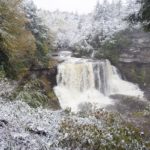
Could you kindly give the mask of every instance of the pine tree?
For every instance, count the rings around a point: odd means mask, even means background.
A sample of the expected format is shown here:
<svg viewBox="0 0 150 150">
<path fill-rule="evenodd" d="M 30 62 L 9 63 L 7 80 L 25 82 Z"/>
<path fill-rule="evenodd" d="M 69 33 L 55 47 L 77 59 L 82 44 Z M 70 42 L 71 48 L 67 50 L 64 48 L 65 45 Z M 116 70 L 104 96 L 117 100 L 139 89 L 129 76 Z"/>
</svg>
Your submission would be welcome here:
<svg viewBox="0 0 150 150">
<path fill-rule="evenodd" d="M 122 0 L 119 0 L 116 5 L 118 10 L 118 14 L 120 17 L 121 13 L 122 5 Z"/>
<path fill-rule="evenodd" d="M 44 66 L 47 65 L 48 61 L 47 57 L 46 57 L 48 53 L 52 50 L 53 50 L 52 41 L 53 38 L 52 37 L 49 29 L 44 25 L 42 19 L 37 15 L 38 11 L 33 1 L 29 1 L 31 2 L 27 2 L 24 6 L 24 9 L 26 13 L 26 15 L 28 19 L 27 28 L 31 31 L 34 36 L 36 40 L 36 45 L 37 49 L 36 52 L 37 64 L 40 65 Z"/>
<path fill-rule="evenodd" d="M 150 31 L 150 1 L 148 0 L 141 0 L 137 2 L 141 4 L 141 7 L 138 13 L 135 14 L 135 13 L 129 16 L 129 21 L 134 24 L 135 23 L 140 22 L 142 23 L 145 30 Z"/>
</svg>

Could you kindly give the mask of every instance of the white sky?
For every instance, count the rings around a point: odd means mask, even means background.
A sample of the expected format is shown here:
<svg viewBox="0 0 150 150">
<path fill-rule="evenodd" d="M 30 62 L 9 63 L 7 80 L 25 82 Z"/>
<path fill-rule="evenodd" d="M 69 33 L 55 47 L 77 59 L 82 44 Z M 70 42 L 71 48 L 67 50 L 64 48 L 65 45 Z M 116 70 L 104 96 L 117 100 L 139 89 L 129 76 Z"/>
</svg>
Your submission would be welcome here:
<svg viewBox="0 0 150 150">
<path fill-rule="evenodd" d="M 96 3 L 98 0 L 37 0 L 33 0 L 39 9 L 40 8 L 47 10 L 54 11 L 58 9 L 58 10 L 63 11 L 73 12 L 77 12 L 81 14 L 87 13 L 91 12 L 96 4 Z M 100 1 L 101 1 L 103 0 L 99 0 Z"/>
</svg>

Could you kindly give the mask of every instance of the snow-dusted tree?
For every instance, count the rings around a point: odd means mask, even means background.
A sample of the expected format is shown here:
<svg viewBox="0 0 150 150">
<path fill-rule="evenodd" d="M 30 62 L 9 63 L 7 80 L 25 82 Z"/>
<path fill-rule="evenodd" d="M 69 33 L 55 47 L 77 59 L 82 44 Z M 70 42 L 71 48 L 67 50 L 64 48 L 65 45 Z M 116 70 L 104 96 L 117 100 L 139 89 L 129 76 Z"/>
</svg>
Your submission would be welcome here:
<svg viewBox="0 0 150 150">
<path fill-rule="evenodd" d="M 94 11 L 94 19 L 96 20 L 100 20 L 101 19 L 104 12 L 104 8 L 99 2 L 98 0 Z"/>
<path fill-rule="evenodd" d="M 118 9 L 118 14 L 120 17 L 122 8 L 123 7 L 122 0 L 118 0 L 117 4 L 116 5 L 116 9 Z"/>
<path fill-rule="evenodd" d="M 131 15 L 130 14 L 129 20 L 133 23 L 141 22 L 142 23 L 144 28 L 148 31 L 150 31 L 150 1 L 148 0 L 138 0 L 140 1 L 136 1 L 140 4 L 140 10 L 138 12 L 134 13 Z"/>
<path fill-rule="evenodd" d="M 52 37 L 50 31 L 50 29 L 45 26 L 42 20 L 43 19 L 38 16 L 37 11 L 38 11 L 35 5 L 32 0 L 28 1 L 26 1 L 23 6 L 26 13 L 26 17 L 28 18 L 27 28 L 31 31 L 34 36 L 36 40 L 36 45 L 37 47 L 36 54 L 38 61 L 39 64 L 43 65 L 47 65 L 47 57 L 46 57 L 49 52 L 53 49 L 52 42 Z"/>
</svg>

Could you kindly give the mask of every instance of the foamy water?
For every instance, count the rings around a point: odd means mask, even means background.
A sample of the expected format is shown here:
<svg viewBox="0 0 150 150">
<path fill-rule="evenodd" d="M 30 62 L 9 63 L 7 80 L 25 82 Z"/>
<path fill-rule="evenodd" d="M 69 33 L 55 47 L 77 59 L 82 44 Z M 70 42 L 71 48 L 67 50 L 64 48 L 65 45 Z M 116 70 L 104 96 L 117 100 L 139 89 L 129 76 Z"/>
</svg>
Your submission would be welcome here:
<svg viewBox="0 0 150 150">
<path fill-rule="evenodd" d="M 89 59 L 85 59 L 69 57 L 67 52 L 67 60 L 62 63 L 58 66 L 57 85 L 54 89 L 55 92 L 60 102 L 62 108 L 64 109 L 68 107 L 69 107 L 74 111 L 78 111 L 78 106 L 81 104 L 86 103 L 90 103 L 94 104 L 99 107 L 105 107 L 105 106 L 113 103 L 113 99 L 109 98 L 110 95 L 119 94 L 125 95 L 142 97 L 144 93 L 140 90 L 138 86 L 132 83 L 123 80 L 115 67 L 111 65 L 111 63 L 107 60 L 94 61 Z M 64 54 L 63 52 L 63 56 L 64 58 Z"/>
</svg>

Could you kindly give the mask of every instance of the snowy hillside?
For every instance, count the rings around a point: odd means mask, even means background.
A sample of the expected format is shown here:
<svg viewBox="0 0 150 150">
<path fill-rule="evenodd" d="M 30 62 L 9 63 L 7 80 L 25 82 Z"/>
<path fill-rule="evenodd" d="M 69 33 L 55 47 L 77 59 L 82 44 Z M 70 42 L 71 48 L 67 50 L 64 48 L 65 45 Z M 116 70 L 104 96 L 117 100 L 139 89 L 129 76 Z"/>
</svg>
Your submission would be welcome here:
<svg viewBox="0 0 150 150">
<path fill-rule="evenodd" d="M 71 13 L 55 11 L 56 12 L 51 12 L 47 11 L 39 10 L 38 15 L 42 18 L 45 23 L 45 25 L 49 27 L 51 30 L 56 36 L 55 40 L 55 44 L 56 48 L 60 49 L 69 48 L 81 49 L 92 50 L 93 48 L 90 44 L 92 40 L 96 39 L 100 41 L 104 41 L 112 37 L 114 33 L 127 28 L 129 24 L 125 21 L 123 21 L 127 16 L 133 12 L 137 11 L 140 7 L 136 4 L 135 0 L 128 0 L 124 1 L 118 0 L 120 1 L 110 3 L 106 1 L 101 4 L 97 3 L 94 9 L 94 11 L 89 14 L 85 15 L 80 15 Z"/>
</svg>

